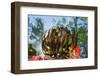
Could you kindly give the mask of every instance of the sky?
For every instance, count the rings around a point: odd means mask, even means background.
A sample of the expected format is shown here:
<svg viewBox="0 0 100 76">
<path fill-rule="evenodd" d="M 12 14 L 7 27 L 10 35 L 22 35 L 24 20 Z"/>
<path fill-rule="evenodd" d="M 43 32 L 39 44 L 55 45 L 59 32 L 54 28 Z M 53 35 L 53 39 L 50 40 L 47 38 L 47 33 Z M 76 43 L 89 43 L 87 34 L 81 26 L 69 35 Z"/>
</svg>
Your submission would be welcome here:
<svg viewBox="0 0 100 76">
<path fill-rule="evenodd" d="M 44 24 L 44 30 L 47 30 L 53 27 L 54 26 L 56 26 L 56 24 L 60 19 L 61 21 L 63 17 L 64 18 L 66 19 L 66 24 L 64 25 L 66 25 L 70 22 L 68 21 L 73 21 L 73 17 L 75 16 L 46 16 L 38 15 L 40 16 L 36 15 L 28 15 L 29 20 L 29 24 L 30 23 L 34 24 L 32 25 L 35 26 L 35 18 L 41 18 Z M 80 20 L 78 20 L 79 25 L 81 22 L 81 26 L 80 24 L 81 27 L 83 23 L 84 25 L 84 22 Z"/>
<path fill-rule="evenodd" d="M 44 30 L 45 32 L 51 28 L 57 26 L 57 23 L 59 20 L 62 21 L 62 18 L 65 18 L 66 22 L 64 25 L 64 26 L 68 25 L 70 21 L 74 21 L 74 18 L 77 16 L 60 16 L 46 15 L 35 15 L 29 14 L 28 17 L 28 37 L 30 37 L 32 30 L 32 26 L 38 26 L 34 23 L 36 23 L 36 19 L 35 21 L 36 18 L 41 18 L 44 25 L 42 26 L 44 26 Z M 86 21 L 82 21 L 81 19 L 78 19 L 77 24 L 78 29 L 80 26 L 84 26 L 85 23 L 87 27 L 88 25 L 88 17 L 84 17 L 86 18 Z M 34 40 L 29 41 L 33 43 Z M 67 27 L 69 30 L 71 29 Z M 80 18 L 79 16 L 78 18 Z M 81 18 L 82 18 L 82 17 L 81 16 Z M 31 26 L 30 27 L 30 25 L 31 25 Z"/>
</svg>

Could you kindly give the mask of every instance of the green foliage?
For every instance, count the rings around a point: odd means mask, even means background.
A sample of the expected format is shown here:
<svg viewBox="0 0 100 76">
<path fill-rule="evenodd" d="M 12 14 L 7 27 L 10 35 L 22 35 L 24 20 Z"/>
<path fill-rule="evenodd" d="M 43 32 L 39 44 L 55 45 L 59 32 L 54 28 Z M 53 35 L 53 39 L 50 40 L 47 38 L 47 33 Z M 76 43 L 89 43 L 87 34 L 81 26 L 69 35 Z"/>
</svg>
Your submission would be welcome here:
<svg viewBox="0 0 100 76">
<path fill-rule="evenodd" d="M 87 28 L 83 26 L 79 28 L 78 31 L 78 38 L 79 42 L 82 42 L 85 46 L 87 43 L 87 37 L 88 39 L 87 32 L 89 32 L 85 29 Z"/>
<path fill-rule="evenodd" d="M 36 51 L 32 46 L 32 44 L 28 44 L 28 56 L 36 56 Z"/>
<path fill-rule="evenodd" d="M 79 18 L 83 21 L 87 21 L 87 17 L 81 17 Z"/>
<path fill-rule="evenodd" d="M 32 32 L 31 37 L 37 40 L 38 41 L 40 41 L 42 35 L 44 31 L 44 26 L 43 28 L 44 25 L 43 20 L 40 18 L 36 18 L 35 21 L 35 26 L 32 26 L 32 30 L 31 34 Z M 40 39 L 37 38 L 38 36 L 39 38 Z"/>
<path fill-rule="evenodd" d="M 66 26 L 66 22 L 67 22 L 65 17 L 62 17 L 62 19 L 60 19 L 57 21 L 55 21 L 57 26 L 62 27 Z"/>
<path fill-rule="evenodd" d="M 37 25 L 37 28 L 39 32 L 43 31 L 43 26 L 44 24 L 41 18 L 37 18 L 34 20 L 36 20 L 35 24 Z"/>
<path fill-rule="evenodd" d="M 66 24 L 66 18 L 63 17 L 62 19 L 62 23 L 65 24 Z"/>
</svg>

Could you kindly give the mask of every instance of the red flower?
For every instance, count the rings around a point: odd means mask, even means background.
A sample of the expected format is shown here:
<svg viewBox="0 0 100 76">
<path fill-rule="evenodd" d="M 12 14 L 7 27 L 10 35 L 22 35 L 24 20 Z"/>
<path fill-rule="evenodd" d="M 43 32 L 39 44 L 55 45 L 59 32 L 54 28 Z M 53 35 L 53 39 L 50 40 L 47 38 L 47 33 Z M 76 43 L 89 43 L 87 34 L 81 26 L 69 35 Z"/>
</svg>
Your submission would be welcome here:
<svg viewBox="0 0 100 76">
<path fill-rule="evenodd" d="M 80 47 L 76 47 L 75 49 L 75 53 L 79 55 L 80 57 Z"/>
<path fill-rule="evenodd" d="M 43 60 L 43 58 L 39 56 L 32 56 L 31 60 Z"/>
</svg>

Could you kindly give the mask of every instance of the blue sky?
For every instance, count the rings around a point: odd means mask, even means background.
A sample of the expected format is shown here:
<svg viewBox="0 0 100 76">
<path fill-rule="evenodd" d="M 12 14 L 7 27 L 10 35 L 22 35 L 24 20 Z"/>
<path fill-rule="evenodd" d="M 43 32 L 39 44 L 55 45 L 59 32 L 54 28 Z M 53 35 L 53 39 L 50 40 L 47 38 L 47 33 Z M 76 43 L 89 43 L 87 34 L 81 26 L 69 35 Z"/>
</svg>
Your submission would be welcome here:
<svg viewBox="0 0 100 76">
<path fill-rule="evenodd" d="M 39 17 L 38 15 L 28 15 L 28 18 L 29 18 L 29 23 L 32 23 L 34 27 L 35 26 L 35 18 L 41 18 L 44 24 L 44 30 L 47 30 L 53 27 L 53 26 L 56 26 L 57 21 L 58 22 L 59 20 L 62 20 L 63 17 L 66 19 L 66 24 L 65 25 L 67 25 L 69 23 L 69 21 L 73 21 L 73 18 L 74 16 L 42 16 L 41 14 Z M 80 24 L 81 27 L 85 23 L 82 21 L 81 20 L 78 20 L 78 23 Z M 86 21 L 86 24 L 88 21 Z M 55 21 L 55 20 L 57 20 Z M 80 24 L 81 23 L 81 24 Z"/>
</svg>

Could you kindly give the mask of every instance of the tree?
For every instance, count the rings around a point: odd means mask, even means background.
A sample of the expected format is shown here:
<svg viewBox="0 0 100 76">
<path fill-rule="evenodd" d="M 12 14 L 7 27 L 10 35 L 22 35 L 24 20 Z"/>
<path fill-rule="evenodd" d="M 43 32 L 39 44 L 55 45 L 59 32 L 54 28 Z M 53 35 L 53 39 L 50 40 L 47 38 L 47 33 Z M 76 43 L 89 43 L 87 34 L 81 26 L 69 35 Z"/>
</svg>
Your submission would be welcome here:
<svg viewBox="0 0 100 76">
<path fill-rule="evenodd" d="M 40 52 L 42 52 L 42 48 L 41 45 L 42 47 L 41 42 L 41 38 L 43 33 L 44 27 L 43 28 L 44 25 L 43 20 L 41 18 L 37 17 L 38 18 L 34 18 L 34 22 L 33 23 L 35 24 L 29 23 L 29 25 L 31 28 L 30 34 L 31 33 L 29 36 L 29 42 L 31 39 L 31 43 L 28 44 L 32 44 L 32 48 L 36 50 L 36 54 L 39 55 L 43 54 Z M 28 47 L 29 47 L 29 46 L 28 45 Z"/>
<path fill-rule="evenodd" d="M 63 25 L 67 24 L 65 23 L 67 22 L 65 17 L 63 17 L 62 20 Z"/>
<path fill-rule="evenodd" d="M 36 39 L 38 42 L 41 38 L 41 36 L 44 30 L 43 26 L 44 26 L 42 19 L 37 17 L 36 19 L 35 17 L 35 23 L 34 21 L 35 25 L 31 26 L 32 30 L 31 33 L 31 37 L 30 35 L 31 39 Z"/>
<path fill-rule="evenodd" d="M 73 35 L 73 42 L 75 42 L 75 46 L 77 46 L 77 42 L 78 44 L 80 40 L 81 42 L 81 38 L 82 39 L 84 40 L 82 42 L 86 40 L 86 38 L 84 39 L 79 36 L 81 35 L 79 34 L 82 34 L 81 30 L 86 33 L 85 34 L 86 36 L 87 32 L 87 17 L 71 17 L 74 19 L 68 22 L 70 23 L 66 26 L 70 28 Z M 81 21 L 81 22 L 80 23 L 80 21 Z"/>
<path fill-rule="evenodd" d="M 66 26 L 66 22 L 67 22 L 65 17 L 63 17 L 57 21 L 53 21 L 56 22 L 56 26 L 61 27 L 62 27 Z"/>
</svg>

